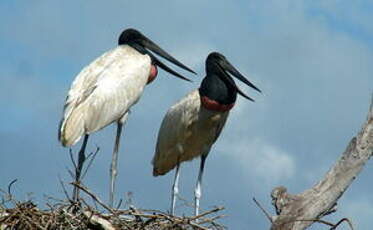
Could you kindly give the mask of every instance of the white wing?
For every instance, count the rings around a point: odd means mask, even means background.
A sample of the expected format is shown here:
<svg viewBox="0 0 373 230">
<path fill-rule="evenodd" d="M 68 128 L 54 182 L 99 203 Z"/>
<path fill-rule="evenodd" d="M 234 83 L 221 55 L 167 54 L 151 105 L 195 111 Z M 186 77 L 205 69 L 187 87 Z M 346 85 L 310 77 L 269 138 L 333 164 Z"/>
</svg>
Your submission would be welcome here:
<svg viewBox="0 0 373 230">
<path fill-rule="evenodd" d="M 128 110 L 131 106 L 137 102 L 141 95 L 148 79 L 150 68 L 150 57 L 147 55 L 142 55 L 130 46 L 120 46 L 107 52 L 101 56 L 81 71 L 72 84 L 65 102 L 63 119 L 61 121 L 59 133 L 59 138 L 64 146 L 69 146 L 75 144 L 83 134 L 88 134 L 96 131 L 120 119 Z"/>
<path fill-rule="evenodd" d="M 200 96 L 198 90 L 194 90 L 170 108 L 163 120 L 159 131 L 155 154 L 152 162 L 154 166 L 153 175 L 162 175 L 173 169 L 178 164 L 176 163 L 190 160 L 200 155 L 208 153 L 212 145 L 216 140 L 222 129 L 229 113 L 227 112 L 215 112 L 204 109 L 200 104 Z"/>
</svg>

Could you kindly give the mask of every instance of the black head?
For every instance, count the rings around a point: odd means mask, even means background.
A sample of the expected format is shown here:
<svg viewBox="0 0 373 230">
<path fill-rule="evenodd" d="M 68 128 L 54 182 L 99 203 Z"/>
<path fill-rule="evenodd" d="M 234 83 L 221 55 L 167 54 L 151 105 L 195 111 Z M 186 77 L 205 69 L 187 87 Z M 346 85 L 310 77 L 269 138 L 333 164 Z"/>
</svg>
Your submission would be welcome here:
<svg viewBox="0 0 373 230">
<path fill-rule="evenodd" d="M 167 66 L 158 59 L 154 54 L 149 51 L 151 51 L 158 55 L 162 56 L 162 57 L 183 69 L 196 74 L 195 72 L 177 60 L 153 42 L 140 32 L 134 29 L 130 28 L 123 31 L 120 36 L 118 41 L 118 45 L 128 45 L 135 49 L 140 53 L 149 55 L 152 59 L 152 63 L 156 65 L 175 76 L 185 80 L 190 81 L 189 79 L 176 72 Z"/>
<path fill-rule="evenodd" d="M 206 76 L 203 81 L 201 85 L 200 92 L 202 96 L 207 96 L 221 103 L 226 104 L 235 102 L 237 93 L 249 100 L 254 101 L 254 100 L 241 91 L 234 81 L 231 75 L 235 77 L 247 85 L 253 88 L 259 92 L 262 92 L 257 87 L 248 80 L 227 60 L 225 56 L 217 52 L 213 52 L 208 55 L 206 62 Z"/>
<path fill-rule="evenodd" d="M 220 72 L 221 70 L 221 68 L 219 68 L 219 64 L 222 65 L 224 61 L 225 63 L 226 58 L 225 56 L 217 52 L 211 52 L 206 59 L 205 66 L 207 75 L 208 73 L 212 73 L 216 71 Z"/>
<path fill-rule="evenodd" d="M 120 36 L 118 41 L 118 45 L 122 45 L 127 44 L 132 46 L 137 44 L 140 46 L 142 46 L 142 42 L 144 35 L 143 35 L 138 31 L 134 29 L 130 28 L 123 31 Z"/>
</svg>

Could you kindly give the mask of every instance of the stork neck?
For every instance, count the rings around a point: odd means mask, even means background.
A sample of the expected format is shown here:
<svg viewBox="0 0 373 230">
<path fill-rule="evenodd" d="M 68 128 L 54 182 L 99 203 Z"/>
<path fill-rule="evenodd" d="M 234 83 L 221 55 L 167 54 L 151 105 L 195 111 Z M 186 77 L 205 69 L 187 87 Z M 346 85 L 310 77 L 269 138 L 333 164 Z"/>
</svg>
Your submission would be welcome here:
<svg viewBox="0 0 373 230">
<path fill-rule="evenodd" d="M 211 74 L 206 76 L 203 80 L 199 89 L 201 100 L 202 105 L 207 109 L 219 111 L 225 111 L 229 110 L 233 107 L 236 100 L 237 94 L 235 88 L 218 76 L 213 74 Z"/>
</svg>

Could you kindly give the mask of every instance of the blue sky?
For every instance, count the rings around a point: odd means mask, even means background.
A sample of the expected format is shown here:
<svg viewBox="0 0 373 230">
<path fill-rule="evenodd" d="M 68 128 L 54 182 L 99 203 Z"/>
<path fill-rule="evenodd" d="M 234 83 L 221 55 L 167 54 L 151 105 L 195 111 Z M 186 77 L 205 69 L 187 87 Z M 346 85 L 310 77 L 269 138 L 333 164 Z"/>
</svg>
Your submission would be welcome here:
<svg viewBox="0 0 373 230">
<path fill-rule="evenodd" d="M 58 175 L 66 182 L 70 181 L 66 168 L 71 166 L 67 150 L 57 142 L 57 129 L 67 91 L 74 78 L 82 68 L 105 51 L 115 46 L 120 32 L 127 27 L 137 28 L 166 50 L 198 72 L 192 84 L 180 81 L 161 70 L 156 81 L 147 87 L 139 103 L 134 106 L 121 140 L 117 198 L 130 191 L 134 193 L 134 205 L 144 208 L 168 209 L 173 172 L 153 179 L 151 163 L 160 122 L 168 108 L 181 97 L 198 86 L 204 75 L 204 60 L 209 52 L 218 51 L 224 54 L 232 63 L 265 93 L 261 95 L 246 87 L 241 87 L 256 100 L 254 104 L 239 97 L 221 136 L 210 152 L 206 165 L 201 205 L 203 210 L 219 205 L 225 205 L 228 216 L 221 222 L 232 229 L 268 229 L 269 223 L 250 199 L 255 196 L 273 214 L 269 195 L 273 187 L 284 184 L 291 193 L 298 193 L 311 186 L 327 171 L 362 125 L 366 115 L 373 88 L 373 4 L 368 0 L 346 1 L 297 1 L 293 0 L 245 1 L 120 1 L 76 0 L 56 1 L 36 0 L 31 2 L 13 0 L 0 3 L 0 146 L 0 188 L 5 188 L 12 179 L 19 178 L 13 190 L 19 199 L 26 199 L 31 191 L 35 200 L 42 204 L 44 194 L 63 198 L 62 190 L 58 182 Z M 340 201 L 338 212 L 326 219 L 334 221 L 344 217 L 351 218 L 357 229 L 371 229 L 373 213 L 373 188 L 370 175 L 373 169 L 369 163 Z M 99 145 L 101 149 L 85 180 L 87 185 L 104 199 L 108 198 L 109 170 L 115 127 L 111 126 L 91 136 L 87 150 L 93 151 Z M 199 160 L 182 165 L 180 187 L 181 196 L 192 202 Z M 192 207 L 179 207 L 176 212 L 180 214 L 192 214 Z M 81 142 L 73 149 L 78 151 Z"/>
</svg>

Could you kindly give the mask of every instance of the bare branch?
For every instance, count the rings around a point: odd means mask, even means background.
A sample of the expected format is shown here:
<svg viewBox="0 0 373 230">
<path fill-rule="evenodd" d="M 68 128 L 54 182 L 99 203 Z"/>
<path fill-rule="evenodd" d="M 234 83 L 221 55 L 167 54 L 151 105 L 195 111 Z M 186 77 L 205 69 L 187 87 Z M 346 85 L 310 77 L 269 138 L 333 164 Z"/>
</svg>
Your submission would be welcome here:
<svg viewBox="0 0 373 230">
<path fill-rule="evenodd" d="M 356 137 L 352 138 L 346 149 L 340 158 L 330 170 L 326 174 L 324 178 L 311 188 L 297 195 L 290 195 L 285 187 L 278 187 L 274 189 L 271 194 L 272 198 L 272 203 L 276 209 L 277 216 L 272 217 L 273 222 L 270 230 L 303 230 L 315 222 L 311 220 L 320 220 L 324 216 L 336 211 L 337 202 L 361 171 L 366 163 L 373 154 L 373 95 L 367 119 L 361 130 Z M 311 221 L 297 221 L 299 220 L 309 220 Z"/>
<path fill-rule="evenodd" d="M 86 193 L 87 194 L 98 203 L 107 210 L 111 213 L 113 214 L 117 214 L 116 213 L 113 209 L 108 206 L 103 202 L 94 194 L 90 191 L 89 190 L 89 189 L 83 186 L 82 185 L 75 182 L 70 183 Z"/>
<path fill-rule="evenodd" d="M 328 230 L 336 230 L 339 225 L 344 222 L 347 222 L 351 230 L 354 230 L 353 226 L 351 222 L 348 218 L 343 218 L 340 220 L 335 224 L 334 224 L 330 222 L 318 219 L 315 219 L 311 220 L 313 219 L 303 220 L 295 220 L 298 221 L 302 221 L 319 223 L 330 226 L 331 228 Z"/>
<path fill-rule="evenodd" d="M 269 214 L 262 206 L 255 198 L 254 196 L 253 199 L 253 200 L 255 203 L 262 211 L 270 222 L 271 223 L 273 222 L 271 216 Z"/>
<path fill-rule="evenodd" d="M 88 170 L 91 166 L 100 149 L 97 145 L 96 147 L 96 151 L 95 152 L 91 152 L 87 157 L 86 160 L 90 159 L 89 162 L 82 175 L 81 180 L 85 177 L 88 171 Z"/>
<path fill-rule="evenodd" d="M 224 207 L 216 207 L 215 209 L 208 211 L 205 212 L 199 215 L 195 216 L 189 219 L 192 220 L 196 220 L 200 218 L 210 214 L 213 213 L 218 212 L 225 209 Z"/>
<path fill-rule="evenodd" d="M 9 197 L 12 197 L 11 188 L 14 183 L 17 182 L 18 179 L 15 179 L 9 183 L 8 188 L 8 193 Z"/>
<path fill-rule="evenodd" d="M 346 222 L 347 222 L 349 226 L 351 229 L 352 230 L 354 230 L 353 226 L 351 222 L 348 218 L 344 218 L 342 219 L 329 230 L 335 230 L 341 223 Z"/>
<path fill-rule="evenodd" d="M 68 193 L 64 184 L 63 183 L 63 182 L 60 176 L 58 176 L 59 180 L 59 182 L 67 199 L 68 199 L 70 203 L 74 203 L 73 202 Z"/>
</svg>

